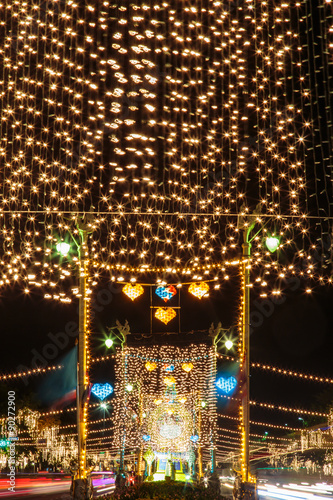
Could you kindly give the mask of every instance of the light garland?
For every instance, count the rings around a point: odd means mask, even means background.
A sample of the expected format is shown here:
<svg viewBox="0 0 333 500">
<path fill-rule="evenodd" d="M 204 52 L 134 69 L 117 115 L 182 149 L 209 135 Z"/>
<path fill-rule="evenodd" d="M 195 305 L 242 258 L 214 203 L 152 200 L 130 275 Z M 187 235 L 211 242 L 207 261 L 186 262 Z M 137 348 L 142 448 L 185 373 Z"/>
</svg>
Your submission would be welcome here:
<svg viewBox="0 0 333 500">
<path fill-rule="evenodd" d="M 291 370 L 284 369 L 269 365 L 255 362 L 251 363 L 251 367 L 258 368 L 282 375 L 289 376 L 305 380 L 308 380 L 316 382 L 326 383 L 333 384 L 333 379 L 325 377 L 323 377 L 307 374 L 302 373 Z"/>
</svg>

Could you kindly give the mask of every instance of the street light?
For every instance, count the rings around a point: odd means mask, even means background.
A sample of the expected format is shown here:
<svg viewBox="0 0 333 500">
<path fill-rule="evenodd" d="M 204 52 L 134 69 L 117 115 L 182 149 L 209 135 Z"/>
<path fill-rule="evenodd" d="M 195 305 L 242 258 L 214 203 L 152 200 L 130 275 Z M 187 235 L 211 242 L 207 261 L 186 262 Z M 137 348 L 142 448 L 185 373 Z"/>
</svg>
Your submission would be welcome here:
<svg viewBox="0 0 333 500">
<path fill-rule="evenodd" d="M 111 348 L 113 344 L 113 340 L 109 338 L 108 337 L 105 341 L 105 344 L 107 348 Z"/>
<path fill-rule="evenodd" d="M 89 387 L 88 364 L 87 350 L 88 348 L 88 314 L 89 300 L 87 283 L 89 278 L 89 263 L 88 236 L 91 231 L 89 225 L 89 218 L 86 223 L 82 218 L 77 224 L 79 235 L 79 242 L 73 237 L 76 246 L 79 259 L 79 325 L 78 348 L 78 366 L 77 389 L 77 419 L 78 441 L 78 467 L 74 477 L 71 490 L 72 496 L 78 500 L 88 499 L 92 498 L 92 486 L 90 472 L 87 468 L 87 458 L 86 453 Z M 56 246 L 57 251 L 64 257 L 70 252 L 70 245 L 63 241 L 59 241 Z"/>
<path fill-rule="evenodd" d="M 227 350 L 230 350 L 233 346 L 233 342 L 231 340 L 227 340 L 225 343 L 225 346 Z"/>
<path fill-rule="evenodd" d="M 57 243 L 56 248 L 59 254 L 66 257 L 70 250 L 70 245 L 67 243 L 62 241 Z"/>
<path fill-rule="evenodd" d="M 276 236 L 274 236 L 270 235 L 272 236 L 268 236 L 265 241 L 266 246 L 271 253 L 273 253 L 278 249 L 280 244 L 280 239 Z"/>
</svg>

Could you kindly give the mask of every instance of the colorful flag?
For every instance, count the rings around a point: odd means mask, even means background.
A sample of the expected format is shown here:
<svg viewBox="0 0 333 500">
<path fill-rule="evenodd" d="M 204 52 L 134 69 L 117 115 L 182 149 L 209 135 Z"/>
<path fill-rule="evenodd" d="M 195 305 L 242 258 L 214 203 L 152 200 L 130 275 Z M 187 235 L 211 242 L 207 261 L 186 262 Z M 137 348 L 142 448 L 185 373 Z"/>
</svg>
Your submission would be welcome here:
<svg viewBox="0 0 333 500">
<path fill-rule="evenodd" d="M 41 402 L 52 409 L 61 408 L 70 404 L 76 400 L 77 374 L 77 346 L 76 346 L 59 360 L 58 364 L 63 366 L 63 368 L 46 376 L 46 377 L 39 387 L 38 392 L 38 396 Z"/>
</svg>

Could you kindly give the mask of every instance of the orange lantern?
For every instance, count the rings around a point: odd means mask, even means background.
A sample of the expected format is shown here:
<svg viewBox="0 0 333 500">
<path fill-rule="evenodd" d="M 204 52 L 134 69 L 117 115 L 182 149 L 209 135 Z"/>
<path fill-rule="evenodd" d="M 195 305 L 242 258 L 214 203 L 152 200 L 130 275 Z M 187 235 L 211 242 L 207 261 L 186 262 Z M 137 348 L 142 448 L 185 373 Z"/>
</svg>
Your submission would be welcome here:
<svg viewBox="0 0 333 500">
<path fill-rule="evenodd" d="M 122 291 L 132 300 L 134 300 L 138 297 L 144 293 L 144 289 L 143 289 L 142 285 L 138 284 L 133 285 L 131 284 L 127 284 L 123 287 Z"/>
<path fill-rule="evenodd" d="M 208 284 L 204 282 L 199 282 L 201 283 L 193 283 L 189 286 L 188 291 L 200 299 L 206 295 L 209 290 L 209 286 Z"/>
<path fill-rule="evenodd" d="M 176 315 L 176 311 L 174 309 L 170 308 L 158 308 L 155 313 L 155 317 L 161 321 L 166 324 L 170 322 Z"/>
</svg>

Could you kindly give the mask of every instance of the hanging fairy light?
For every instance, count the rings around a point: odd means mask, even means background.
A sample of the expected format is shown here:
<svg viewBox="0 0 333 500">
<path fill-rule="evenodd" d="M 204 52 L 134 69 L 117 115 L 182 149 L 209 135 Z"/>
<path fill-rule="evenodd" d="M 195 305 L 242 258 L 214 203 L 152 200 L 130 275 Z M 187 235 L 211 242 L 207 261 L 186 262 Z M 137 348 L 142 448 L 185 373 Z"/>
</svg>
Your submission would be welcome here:
<svg viewBox="0 0 333 500">
<path fill-rule="evenodd" d="M 204 282 L 199 282 L 201 283 L 193 283 L 189 286 L 188 291 L 195 296 L 200 299 L 205 296 L 207 296 L 207 294 L 209 290 L 209 286 L 208 284 Z"/>
<path fill-rule="evenodd" d="M 144 289 L 143 289 L 142 285 L 138 284 L 133 285 L 128 283 L 123 287 L 122 291 L 133 301 L 144 293 Z"/>
<path fill-rule="evenodd" d="M 158 308 L 155 313 L 155 317 L 164 323 L 167 324 L 176 316 L 176 312 L 174 309 L 170 308 Z"/>
</svg>

